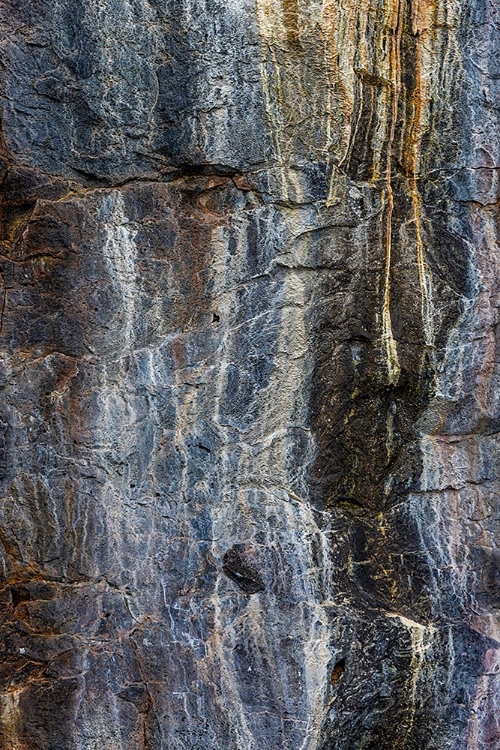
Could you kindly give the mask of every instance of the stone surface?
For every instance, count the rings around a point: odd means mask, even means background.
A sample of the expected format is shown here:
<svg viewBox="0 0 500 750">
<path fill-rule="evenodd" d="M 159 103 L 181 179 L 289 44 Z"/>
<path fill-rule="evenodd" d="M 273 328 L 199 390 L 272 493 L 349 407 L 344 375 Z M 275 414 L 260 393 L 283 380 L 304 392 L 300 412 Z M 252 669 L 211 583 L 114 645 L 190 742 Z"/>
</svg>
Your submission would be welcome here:
<svg viewBox="0 0 500 750">
<path fill-rule="evenodd" d="M 0 311 L 0 496 L 1 586 L 0 747 L 11 750 L 496 750 L 500 745 L 500 395 L 498 341 L 500 258 L 498 245 L 500 66 L 500 12 L 493 0 L 251 0 L 3 0 L 2 17 L 2 230 Z"/>
</svg>

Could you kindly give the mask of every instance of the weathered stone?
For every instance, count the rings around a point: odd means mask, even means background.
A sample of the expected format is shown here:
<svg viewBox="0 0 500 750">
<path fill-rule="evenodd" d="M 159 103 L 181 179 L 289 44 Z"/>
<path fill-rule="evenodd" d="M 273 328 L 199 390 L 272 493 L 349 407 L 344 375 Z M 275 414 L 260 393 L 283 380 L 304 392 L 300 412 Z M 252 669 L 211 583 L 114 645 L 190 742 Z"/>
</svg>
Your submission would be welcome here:
<svg viewBox="0 0 500 750">
<path fill-rule="evenodd" d="M 386 0 L 370 5 L 360 0 L 85 0 L 5 0 L 2 9 L 2 250 L 0 258 L 0 501 L 1 585 L 0 747 L 9 750 L 496 750 L 500 745 L 500 572 L 499 527 L 500 376 L 498 367 L 500 12 L 490 0 Z"/>
</svg>

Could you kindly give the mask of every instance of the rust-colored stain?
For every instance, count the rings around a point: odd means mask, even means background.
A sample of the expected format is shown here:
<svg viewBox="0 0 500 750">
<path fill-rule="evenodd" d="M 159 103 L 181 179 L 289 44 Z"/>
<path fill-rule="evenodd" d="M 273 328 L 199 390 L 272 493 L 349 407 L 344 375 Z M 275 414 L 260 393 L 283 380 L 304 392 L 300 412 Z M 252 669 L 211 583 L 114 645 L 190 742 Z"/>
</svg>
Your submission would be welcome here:
<svg viewBox="0 0 500 750">
<path fill-rule="evenodd" d="M 285 29 L 286 31 L 286 37 L 292 46 L 298 46 L 300 41 L 299 22 L 299 7 L 298 0 L 281 0 L 281 4 Z"/>
<path fill-rule="evenodd" d="M 437 5 L 435 0 L 416 0 L 411 4 L 412 12 L 412 33 L 415 35 L 420 35 L 431 27 L 432 21 L 437 11 Z"/>
<path fill-rule="evenodd" d="M 410 5 L 404 0 L 386 0 L 376 11 L 367 0 L 357 0 L 342 6 L 332 0 L 324 0 L 314 25 L 309 11 L 297 0 L 258 0 L 257 7 L 263 47 L 262 77 L 271 133 L 280 167 L 283 198 L 289 195 L 290 181 L 286 169 L 293 162 L 300 147 L 301 122 L 322 123 L 324 148 L 329 166 L 328 206 L 342 196 L 341 177 L 364 149 L 363 178 L 383 187 L 384 217 L 384 270 L 381 282 L 380 339 L 385 356 L 388 383 L 394 384 L 398 381 L 401 365 L 393 324 L 391 281 L 393 275 L 395 231 L 393 181 L 400 164 L 407 179 L 405 190 L 411 201 L 415 239 L 416 271 L 421 292 L 421 317 L 426 345 L 433 346 L 431 277 L 425 258 L 421 202 L 418 187 L 421 139 L 427 113 L 429 68 L 435 33 L 437 8 L 435 0 L 418 0 Z M 291 58 L 289 45 L 300 43 L 303 53 L 300 58 Z M 414 43 L 414 58 L 407 53 Z M 306 92 L 303 82 L 308 80 L 310 87 Z M 411 82 L 411 92 L 406 87 L 408 78 Z M 324 52 L 319 55 L 318 40 Z M 318 74 L 311 80 L 311 69 Z"/>
<path fill-rule="evenodd" d="M 335 665 L 332 671 L 331 676 L 331 681 L 332 685 L 337 685 L 340 681 L 345 670 L 345 660 L 341 658 Z"/>
<path fill-rule="evenodd" d="M 423 78 L 423 54 L 426 35 L 432 24 L 432 19 L 436 11 L 435 3 L 431 0 L 417 0 L 412 9 L 412 32 L 415 37 L 415 52 L 414 85 L 409 101 L 409 115 L 407 120 L 402 162 L 404 170 L 409 182 L 409 191 L 411 198 L 415 232 L 416 254 L 419 284 L 421 291 L 421 314 L 426 344 L 432 347 L 434 338 L 432 324 L 433 310 L 432 291 L 429 271 L 425 258 L 425 249 L 422 234 L 422 215 L 421 200 L 418 184 L 420 164 L 420 149 L 422 133 L 422 122 L 423 112 L 427 102 L 425 84 Z"/>
<path fill-rule="evenodd" d="M 364 68 L 354 68 L 355 72 L 358 77 L 364 82 L 370 85 L 375 86 L 391 86 L 391 81 L 375 73 L 369 71 Z"/>
</svg>

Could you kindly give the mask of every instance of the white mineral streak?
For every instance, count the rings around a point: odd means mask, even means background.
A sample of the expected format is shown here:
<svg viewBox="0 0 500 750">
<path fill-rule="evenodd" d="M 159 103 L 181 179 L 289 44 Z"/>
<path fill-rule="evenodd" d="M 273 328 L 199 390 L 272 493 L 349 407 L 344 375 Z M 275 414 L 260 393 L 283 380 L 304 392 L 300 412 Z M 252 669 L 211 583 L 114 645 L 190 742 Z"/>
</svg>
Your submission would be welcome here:
<svg viewBox="0 0 500 750">
<path fill-rule="evenodd" d="M 491 649 L 486 652 L 483 662 L 483 673 L 479 677 L 476 691 L 469 720 L 467 739 L 467 750 L 476 750 L 487 744 L 490 736 L 500 736 L 500 718 L 498 710 L 498 700 L 500 693 L 500 649 Z M 488 732 L 484 732 L 484 725 L 488 726 Z"/>
<path fill-rule="evenodd" d="M 137 281 L 135 268 L 136 256 L 136 247 L 134 241 L 135 231 L 130 228 L 129 221 L 125 213 L 123 193 L 119 191 L 112 191 L 105 199 L 105 210 L 107 215 L 104 226 L 106 238 L 103 248 L 103 256 L 109 272 L 110 282 L 120 298 L 119 308 L 123 316 L 122 327 L 122 339 L 124 349 L 132 349 L 134 344 L 134 329 L 136 314 L 135 308 L 138 295 Z"/>
<path fill-rule="evenodd" d="M 124 0 L 118 4 L 110 0 L 98 0 L 84 4 L 83 29 L 87 28 L 96 40 L 95 53 L 99 58 L 99 63 L 95 65 L 92 77 L 93 85 L 97 85 L 101 94 L 99 105 L 100 114 L 116 123 L 121 121 L 127 128 L 130 136 L 136 137 L 149 134 L 152 128 L 154 107 L 158 97 L 158 80 L 150 54 L 156 49 L 162 49 L 164 44 L 155 24 L 156 15 L 152 5 L 146 0 Z M 132 65 L 126 70 L 122 66 L 123 44 L 127 44 Z"/>
<path fill-rule="evenodd" d="M 93 706 L 86 704 L 76 706 L 79 720 L 84 722 L 87 726 L 91 727 L 91 741 L 98 747 L 106 748 L 106 750 L 121 750 L 122 744 L 121 740 L 122 732 L 119 704 L 120 700 L 117 696 L 109 692 L 104 700 Z M 78 732 L 73 739 L 75 750 L 88 750 L 89 744 L 89 737 L 87 732 Z M 82 688 L 85 688 L 85 677 L 82 681 Z"/>
<path fill-rule="evenodd" d="M 304 316 L 307 309 L 306 278 L 292 267 L 304 259 L 288 256 L 286 266 L 271 266 L 268 270 L 272 304 L 257 321 L 260 328 L 278 325 L 274 366 L 268 385 L 259 395 L 259 416 L 245 433 L 240 433 L 237 445 L 231 444 L 229 437 L 224 450 L 221 476 L 223 484 L 222 497 L 227 498 L 220 508 L 212 511 L 214 537 L 223 539 L 225 547 L 214 544 L 214 556 L 219 559 L 229 544 L 249 540 L 259 547 L 255 537 L 264 532 L 280 560 L 288 597 L 296 603 L 286 615 L 281 610 L 280 597 L 270 592 L 251 599 L 242 616 L 231 622 L 227 618 L 228 603 L 221 592 L 214 594 L 216 617 L 213 640 L 230 715 L 238 715 L 239 747 L 258 748 L 258 740 L 235 677 L 234 647 L 242 633 L 255 644 L 255 652 L 278 681 L 275 687 L 276 695 L 287 703 L 287 696 L 300 695 L 296 716 L 288 707 L 289 722 L 294 725 L 295 739 L 289 740 L 296 749 L 311 750 L 316 747 L 323 718 L 328 666 L 331 660 L 329 643 L 332 632 L 322 607 L 331 585 L 327 537 L 318 528 L 310 506 L 290 488 L 287 474 L 294 431 L 301 430 L 309 444 L 311 440 L 304 426 L 306 405 L 299 395 L 305 392 L 305 357 L 307 344 Z M 232 261 L 224 245 L 224 236 L 217 232 L 212 241 L 222 254 L 216 265 L 226 276 L 216 282 L 226 288 L 220 313 L 227 316 L 237 308 L 237 294 L 242 285 L 233 286 Z M 237 329 L 225 332 L 218 371 L 216 422 L 230 435 L 229 428 L 222 420 L 218 407 L 226 388 L 227 366 L 238 357 L 232 341 Z M 280 658 L 280 651 L 292 647 L 298 651 L 296 663 L 303 665 L 299 673 L 287 660 Z M 282 618 L 288 618 L 288 633 L 283 644 L 272 634 L 282 631 Z M 319 548 L 320 566 L 314 561 L 313 546 Z M 237 364 L 242 371 L 252 365 L 240 359 Z M 250 286 L 254 283 L 251 278 L 241 283 Z M 297 234 L 304 228 L 298 219 Z M 274 280 L 281 276 L 279 287 Z M 274 322 L 278 309 L 280 318 Z M 245 252 L 242 244 L 238 252 Z"/>
<path fill-rule="evenodd" d="M 486 216 L 486 226 L 478 226 L 478 241 L 475 248 L 477 281 L 475 299 L 469 303 L 448 342 L 445 359 L 438 380 L 435 417 L 432 403 L 428 413 L 435 422 L 438 432 L 441 415 L 461 403 L 473 400 L 461 433 L 453 435 L 424 435 L 421 440 L 423 464 L 421 486 L 424 495 L 415 496 L 411 504 L 412 512 L 421 530 L 424 549 L 429 549 L 429 563 L 451 568 L 460 597 L 474 599 L 474 581 L 478 575 L 468 551 L 471 545 L 491 549 L 495 548 L 497 529 L 494 520 L 496 470 L 489 464 L 498 451 L 498 434 L 481 435 L 477 426 L 482 420 L 493 419 L 498 412 L 498 367 L 495 362 L 495 350 L 496 300 L 489 291 L 495 288 L 494 276 L 498 273 L 498 252 L 494 245 L 494 233 L 488 225 Z M 500 638 L 500 620 L 496 614 L 476 602 L 470 614 L 470 623 L 473 628 L 492 638 Z M 489 245 L 484 241 L 487 236 L 491 239 Z"/>
<path fill-rule="evenodd" d="M 296 160 L 297 130 L 302 120 L 320 121 L 326 138 L 324 143 L 313 145 L 322 151 L 322 157 L 330 161 L 333 140 L 332 123 L 338 128 L 346 127 L 344 121 L 339 123 L 334 89 L 335 83 L 328 37 L 329 29 L 329 18 L 320 0 L 306 3 L 298 2 L 295 8 L 279 0 L 257 0 L 256 11 L 261 43 L 261 59 L 260 74 L 270 135 L 277 162 L 277 179 L 281 198 L 286 201 L 292 200 L 296 202 L 303 200 L 300 171 L 293 169 Z M 299 48 L 304 40 L 306 44 L 311 44 L 318 56 L 323 58 L 325 73 L 321 80 L 304 82 L 300 67 L 295 65 L 292 56 L 283 54 L 286 47 Z M 305 114 L 295 110 L 296 104 L 291 106 L 291 101 L 305 103 Z M 325 103 L 325 91 L 329 99 Z"/>
<path fill-rule="evenodd" d="M 429 411 L 435 433 L 424 435 L 421 441 L 423 464 L 421 483 L 423 494 L 412 497 L 411 509 L 420 531 L 423 549 L 426 549 L 431 569 L 451 570 L 458 598 L 468 602 L 468 619 L 470 627 L 496 642 L 500 641 L 500 620 L 498 612 L 475 595 L 476 589 L 480 589 L 483 573 L 480 562 L 470 554 L 475 550 L 483 550 L 487 555 L 498 545 L 498 474 L 495 458 L 498 454 L 498 432 L 484 435 L 482 425 L 491 420 L 495 424 L 499 410 L 499 374 L 497 360 L 495 329 L 497 325 L 499 254 L 494 220 L 489 210 L 472 212 L 474 242 L 470 246 L 473 263 L 474 298 L 467 302 L 462 316 L 448 340 L 445 357 L 437 383 L 436 404 Z M 472 750 L 489 746 L 494 732 L 492 721 L 497 728 L 500 662 L 498 649 L 489 652 L 491 665 L 485 665 L 485 673 L 479 676 L 467 730 L 467 749 Z M 469 404 L 463 420 L 457 426 L 455 435 L 439 435 L 440 422 L 447 413 L 461 405 Z M 482 194 L 478 184 L 477 202 L 487 202 L 488 196 Z M 435 579 L 435 595 L 440 596 L 439 581 Z"/>
</svg>

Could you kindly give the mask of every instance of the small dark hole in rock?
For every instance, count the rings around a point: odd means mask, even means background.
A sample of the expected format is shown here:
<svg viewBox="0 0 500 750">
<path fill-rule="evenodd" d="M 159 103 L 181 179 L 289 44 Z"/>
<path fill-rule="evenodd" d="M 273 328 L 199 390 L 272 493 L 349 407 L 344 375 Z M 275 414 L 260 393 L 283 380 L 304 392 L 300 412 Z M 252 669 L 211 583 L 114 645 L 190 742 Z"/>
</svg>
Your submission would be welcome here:
<svg viewBox="0 0 500 750">
<path fill-rule="evenodd" d="M 265 585 L 258 571 L 248 565 L 243 558 L 239 549 L 240 545 L 233 545 L 233 547 L 225 553 L 223 560 L 223 572 L 230 578 L 247 594 L 254 594 L 265 590 Z"/>
<path fill-rule="evenodd" d="M 213 323 L 219 322 L 220 321 L 220 317 L 217 313 L 213 313 L 212 320 Z"/>
<path fill-rule="evenodd" d="M 11 597 L 13 606 L 16 607 L 21 603 L 25 601 L 29 601 L 31 598 L 29 591 L 23 587 L 17 588 L 11 588 Z"/>
<path fill-rule="evenodd" d="M 344 672 L 345 668 L 345 659 L 343 658 L 337 662 L 333 668 L 331 676 L 331 683 L 334 685 L 338 684 Z"/>
</svg>

